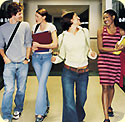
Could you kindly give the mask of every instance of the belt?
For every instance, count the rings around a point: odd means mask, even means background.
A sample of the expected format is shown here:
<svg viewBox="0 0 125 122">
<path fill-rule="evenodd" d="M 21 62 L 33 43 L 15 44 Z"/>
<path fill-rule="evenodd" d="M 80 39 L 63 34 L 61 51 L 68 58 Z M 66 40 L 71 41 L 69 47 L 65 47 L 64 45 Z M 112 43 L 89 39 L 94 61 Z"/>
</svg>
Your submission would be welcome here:
<svg viewBox="0 0 125 122">
<path fill-rule="evenodd" d="M 88 66 L 89 65 L 82 67 L 76 68 L 66 65 L 64 65 L 65 68 L 75 72 L 80 73 L 88 72 L 89 71 Z"/>
</svg>

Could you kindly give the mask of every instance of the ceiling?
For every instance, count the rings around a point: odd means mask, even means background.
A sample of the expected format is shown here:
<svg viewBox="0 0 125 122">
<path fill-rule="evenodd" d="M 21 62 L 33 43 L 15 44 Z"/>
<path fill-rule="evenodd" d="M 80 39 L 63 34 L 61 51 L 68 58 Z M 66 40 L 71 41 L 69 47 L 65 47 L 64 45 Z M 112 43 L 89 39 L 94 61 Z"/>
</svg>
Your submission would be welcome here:
<svg viewBox="0 0 125 122">
<path fill-rule="evenodd" d="M 60 16 L 62 12 L 62 10 L 73 11 L 77 13 L 78 14 L 80 14 L 89 8 L 89 6 L 87 5 L 38 5 L 38 8 L 43 8 L 47 9 L 47 10 L 50 15 L 56 16 Z"/>
</svg>

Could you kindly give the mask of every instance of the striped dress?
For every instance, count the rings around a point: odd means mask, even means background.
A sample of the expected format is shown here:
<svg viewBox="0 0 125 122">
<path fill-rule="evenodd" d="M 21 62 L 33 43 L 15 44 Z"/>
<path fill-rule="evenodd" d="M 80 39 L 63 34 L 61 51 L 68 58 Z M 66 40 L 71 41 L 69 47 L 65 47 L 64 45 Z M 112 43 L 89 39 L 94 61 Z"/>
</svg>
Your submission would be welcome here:
<svg viewBox="0 0 125 122">
<path fill-rule="evenodd" d="M 120 59 L 120 55 L 116 55 L 111 52 L 100 52 L 98 59 L 98 68 L 100 79 L 100 84 L 108 84 L 112 85 L 117 82 L 118 84 L 120 80 L 121 66 Z M 120 34 L 120 30 L 118 26 L 116 32 L 116 33 L 112 35 L 107 32 L 107 28 L 105 26 L 103 29 L 102 37 L 103 43 L 103 47 L 108 48 L 115 48 L 115 46 L 117 42 L 118 41 L 119 41 L 121 37 Z"/>
</svg>

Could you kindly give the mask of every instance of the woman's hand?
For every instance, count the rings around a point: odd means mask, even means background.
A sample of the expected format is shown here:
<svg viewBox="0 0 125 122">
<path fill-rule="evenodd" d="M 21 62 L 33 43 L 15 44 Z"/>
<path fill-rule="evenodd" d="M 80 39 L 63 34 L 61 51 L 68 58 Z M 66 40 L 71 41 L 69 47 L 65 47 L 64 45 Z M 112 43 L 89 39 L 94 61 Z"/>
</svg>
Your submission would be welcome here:
<svg viewBox="0 0 125 122">
<path fill-rule="evenodd" d="M 39 49 L 38 48 L 40 44 L 36 42 L 33 42 L 32 47 L 33 52 L 34 51 Z"/>
<path fill-rule="evenodd" d="M 121 51 L 124 47 L 125 46 L 121 45 L 116 44 L 114 50 L 117 51 Z"/>
<path fill-rule="evenodd" d="M 56 57 L 54 55 L 53 57 L 52 55 L 51 60 L 52 63 L 56 61 Z"/>
<path fill-rule="evenodd" d="M 93 52 L 90 48 L 88 55 L 89 58 L 92 59 L 96 59 L 97 58 L 97 54 L 94 50 Z"/>
<path fill-rule="evenodd" d="M 95 57 L 96 55 L 95 51 L 92 51 L 91 54 L 92 57 Z"/>
</svg>

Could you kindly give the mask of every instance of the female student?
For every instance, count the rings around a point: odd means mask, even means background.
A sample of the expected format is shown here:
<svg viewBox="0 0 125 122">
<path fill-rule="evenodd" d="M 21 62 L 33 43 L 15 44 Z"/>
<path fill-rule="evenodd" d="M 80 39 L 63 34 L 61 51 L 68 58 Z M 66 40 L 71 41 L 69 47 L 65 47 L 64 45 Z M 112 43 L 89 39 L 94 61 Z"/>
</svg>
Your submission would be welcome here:
<svg viewBox="0 0 125 122">
<path fill-rule="evenodd" d="M 64 66 L 62 76 L 63 100 L 63 113 L 62 122 L 82 122 L 86 115 L 84 108 L 85 103 L 87 98 L 88 75 L 88 59 L 87 57 L 90 46 L 90 42 L 89 33 L 88 29 L 80 27 L 80 19 L 75 12 L 64 12 L 64 13 L 62 16 L 62 23 L 63 33 L 59 35 L 59 43 L 60 51 L 58 56 L 53 56 L 51 60 L 52 60 L 53 63 L 59 63 L 63 61 L 64 61 Z M 74 92 L 74 86 L 76 83 L 76 99 L 75 101 Z"/>
<path fill-rule="evenodd" d="M 110 122 L 110 121 L 109 117 L 113 117 L 114 116 L 113 109 L 111 106 L 112 105 L 112 101 L 114 96 L 114 85 L 115 83 L 119 83 L 120 79 L 121 66 L 120 59 L 120 55 L 117 55 L 112 52 L 114 52 L 118 51 L 122 49 L 123 49 L 123 45 L 117 45 L 117 43 L 120 39 L 122 35 L 125 35 L 125 31 L 118 27 L 118 20 L 117 15 L 115 11 L 111 9 L 107 10 L 106 10 L 103 15 L 104 25 L 105 23 L 104 27 L 98 30 L 97 35 L 98 48 L 100 52 L 98 59 L 98 67 L 100 79 L 100 83 L 102 86 L 102 102 L 105 118 L 104 122 Z"/>
<path fill-rule="evenodd" d="M 48 34 L 47 36 L 51 33 L 52 42 L 51 43 L 43 44 L 43 42 L 39 42 L 39 43 L 34 40 L 33 39 L 33 43 L 32 50 L 33 48 L 32 63 L 33 67 L 36 73 L 39 84 L 38 91 L 37 95 L 36 102 L 35 112 L 36 118 L 35 122 L 42 122 L 45 116 L 46 116 L 46 112 L 48 112 L 49 106 L 49 101 L 47 92 L 46 87 L 47 80 L 52 66 L 51 59 L 52 54 L 52 49 L 57 47 L 57 39 L 56 28 L 52 23 L 48 23 L 47 21 L 48 17 L 48 13 L 46 9 L 42 8 L 40 9 L 38 9 L 35 14 L 36 23 L 38 23 L 33 26 L 33 35 L 40 33 L 48 32 Z M 42 41 L 42 36 L 41 39 Z"/>
</svg>

